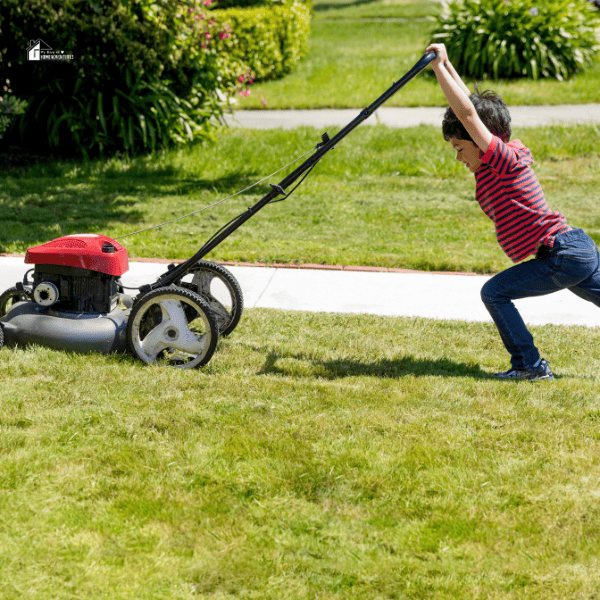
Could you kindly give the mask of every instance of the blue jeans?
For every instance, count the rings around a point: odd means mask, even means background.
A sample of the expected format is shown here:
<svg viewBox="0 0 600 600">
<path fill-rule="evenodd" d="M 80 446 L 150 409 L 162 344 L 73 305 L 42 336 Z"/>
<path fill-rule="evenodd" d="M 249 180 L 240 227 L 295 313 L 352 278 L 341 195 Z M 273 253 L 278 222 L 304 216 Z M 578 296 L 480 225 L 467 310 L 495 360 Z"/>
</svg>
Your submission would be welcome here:
<svg viewBox="0 0 600 600">
<path fill-rule="evenodd" d="M 580 229 L 573 229 L 556 236 L 554 246 L 550 248 L 542 246 L 534 259 L 516 265 L 496 275 L 485 284 L 481 291 L 482 299 L 497 327 L 503 342 L 511 357 L 512 367 L 516 369 L 531 368 L 540 358 L 539 350 L 534 345 L 533 338 L 524 323 L 512 300 L 521 298 L 545 295 L 563 289 L 568 289 L 578 296 L 600 307 L 600 256 L 598 248 L 592 239 Z"/>
</svg>

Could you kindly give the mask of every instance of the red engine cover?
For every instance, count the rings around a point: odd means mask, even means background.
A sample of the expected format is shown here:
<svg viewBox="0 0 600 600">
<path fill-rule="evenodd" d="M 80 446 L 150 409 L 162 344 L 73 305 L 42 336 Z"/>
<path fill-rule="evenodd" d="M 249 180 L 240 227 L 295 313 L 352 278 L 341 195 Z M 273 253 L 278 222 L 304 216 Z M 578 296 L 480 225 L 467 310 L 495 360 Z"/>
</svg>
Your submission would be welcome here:
<svg viewBox="0 0 600 600">
<path fill-rule="evenodd" d="M 76 235 L 65 236 L 33 248 L 28 249 L 25 259 L 25 264 L 41 264 L 74 267 L 95 271 L 115 276 L 120 276 L 129 270 L 127 250 L 116 241 L 103 235 L 89 234 L 80 234 Z"/>
</svg>

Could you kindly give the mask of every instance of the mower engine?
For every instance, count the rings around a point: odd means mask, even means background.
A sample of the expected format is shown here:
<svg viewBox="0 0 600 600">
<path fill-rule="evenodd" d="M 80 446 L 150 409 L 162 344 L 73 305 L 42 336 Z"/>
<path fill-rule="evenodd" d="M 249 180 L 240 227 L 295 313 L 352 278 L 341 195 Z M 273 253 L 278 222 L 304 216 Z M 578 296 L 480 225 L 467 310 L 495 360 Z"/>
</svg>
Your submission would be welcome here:
<svg viewBox="0 0 600 600">
<path fill-rule="evenodd" d="M 129 270 L 126 249 L 112 239 L 100 235 L 79 235 L 63 237 L 30 249 L 26 253 L 25 264 L 35 264 L 32 286 L 33 300 L 40 306 L 45 307 L 54 306 L 56 310 L 89 313 L 110 313 L 116 308 L 118 301 L 119 277 Z"/>
<path fill-rule="evenodd" d="M 31 270 L 26 275 L 24 281 L 2 294 L 1 322 L 6 344 L 36 344 L 79 352 L 97 351 L 104 352 L 120 351 L 127 347 L 126 335 L 127 319 L 133 302 L 130 297 L 120 293 L 120 276 L 129 270 L 127 250 L 117 242 L 103 235 L 83 234 L 62 237 L 28 250 L 24 263 L 35 265 L 31 279 Z"/>
</svg>

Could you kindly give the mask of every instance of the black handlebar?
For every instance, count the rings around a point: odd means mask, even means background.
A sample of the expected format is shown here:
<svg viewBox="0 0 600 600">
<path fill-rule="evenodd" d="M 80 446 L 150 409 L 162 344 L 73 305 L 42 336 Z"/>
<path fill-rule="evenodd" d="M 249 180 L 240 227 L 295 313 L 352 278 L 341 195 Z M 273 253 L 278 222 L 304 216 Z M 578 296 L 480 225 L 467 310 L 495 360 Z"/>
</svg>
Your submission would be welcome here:
<svg viewBox="0 0 600 600">
<path fill-rule="evenodd" d="M 430 51 L 424 55 L 406 74 L 370 105 L 366 108 L 350 123 L 341 130 L 332 139 L 325 133 L 322 138 L 322 142 L 317 145 L 317 151 L 299 167 L 287 176 L 277 185 L 271 185 L 272 189 L 258 202 L 237 218 L 205 244 L 197 253 L 185 262 L 163 274 L 154 284 L 141 288 L 141 292 L 147 291 L 172 284 L 187 274 L 192 267 L 236 230 L 259 210 L 271 202 L 279 195 L 285 196 L 285 190 L 311 168 L 340 141 L 371 115 L 380 106 L 424 69 L 435 59 L 437 53 Z"/>
</svg>

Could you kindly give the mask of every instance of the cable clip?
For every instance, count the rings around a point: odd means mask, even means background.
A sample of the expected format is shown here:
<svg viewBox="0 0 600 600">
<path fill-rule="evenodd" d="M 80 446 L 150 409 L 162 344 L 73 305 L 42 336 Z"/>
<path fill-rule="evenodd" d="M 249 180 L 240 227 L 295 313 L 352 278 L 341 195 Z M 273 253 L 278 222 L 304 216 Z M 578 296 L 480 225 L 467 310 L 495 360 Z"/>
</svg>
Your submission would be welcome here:
<svg viewBox="0 0 600 600">
<path fill-rule="evenodd" d="M 285 190 L 280 185 L 274 184 L 270 184 L 273 189 L 274 189 L 281 195 L 285 198 L 289 195 L 285 192 Z"/>
<path fill-rule="evenodd" d="M 330 138 L 327 132 L 325 132 L 322 136 L 322 142 L 318 143 L 317 142 L 316 148 L 318 149 L 322 147 L 330 141 Z"/>
</svg>

